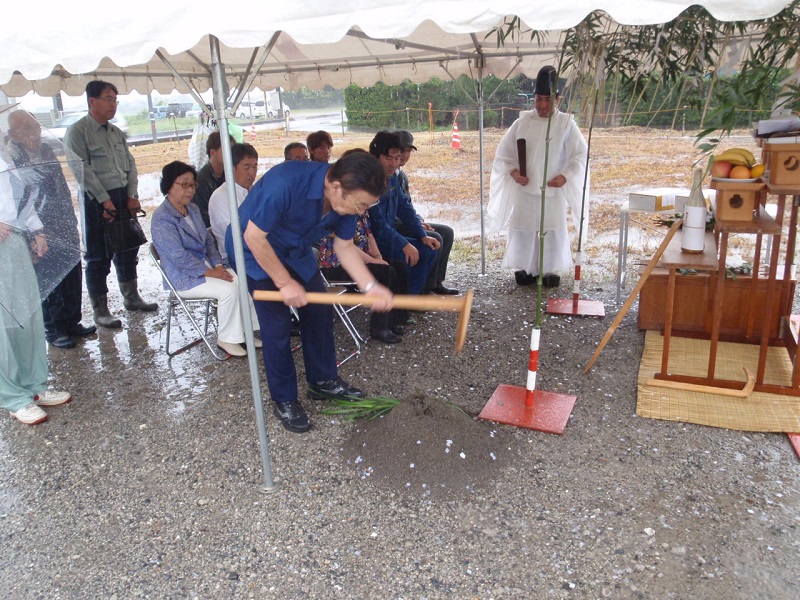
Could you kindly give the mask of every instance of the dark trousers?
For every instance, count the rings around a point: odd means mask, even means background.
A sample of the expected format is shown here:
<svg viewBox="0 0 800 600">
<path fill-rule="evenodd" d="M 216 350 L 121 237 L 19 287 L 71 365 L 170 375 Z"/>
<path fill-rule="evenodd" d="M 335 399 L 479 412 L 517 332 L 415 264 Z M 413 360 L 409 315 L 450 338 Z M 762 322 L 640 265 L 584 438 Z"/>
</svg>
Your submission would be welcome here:
<svg viewBox="0 0 800 600">
<path fill-rule="evenodd" d="M 82 300 L 82 281 L 81 264 L 77 263 L 73 268 L 42 302 L 42 307 L 46 337 L 50 342 L 62 335 L 70 335 L 75 328 L 80 323 L 82 316 L 81 308 Z"/>
<path fill-rule="evenodd" d="M 441 244 L 436 265 L 431 271 L 423 287 L 423 291 L 429 291 L 443 282 L 446 278 L 446 273 L 450 254 L 454 240 L 454 231 L 451 227 L 442 224 L 428 223 L 433 229 L 433 231 L 425 231 L 428 235 L 437 239 Z M 404 225 L 396 228 L 403 235 L 408 237 L 409 234 Z"/>
<path fill-rule="evenodd" d="M 429 275 L 436 265 L 438 251 L 430 248 L 417 239 L 406 238 L 406 241 L 412 244 L 419 251 L 419 261 L 412 267 L 406 265 L 408 273 L 408 293 L 413 294 L 420 294 Z M 405 257 L 401 247 L 391 244 L 387 246 L 379 241 L 379 248 L 384 259 L 388 261 L 393 260 L 400 261 L 405 263 Z"/>
<path fill-rule="evenodd" d="M 281 302 L 254 301 L 259 322 L 263 346 L 262 350 L 268 387 L 272 400 L 277 403 L 298 400 L 297 375 L 290 342 L 291 332 L 290 308 Z M 309 304 L 299 309 L 302 347 L 307 382 L 313 383 L 337 378 L 336 353 L 333 334 L 333 310 L 330 305 Z M 325 285 L 318 271 L 308 283 L 303 282 L 295 273 L 289 270 L 293 278 L 311 292 L 325 292 Z M 248 276 L 248 287 L 251 293 L 256 290 L 278 290 L 272 280 L 254 280 Z"/>
<path fill-rule="evenodd" d="M 84 197 L 86 284 L 89 295 L 94 297 L 108 294 L 107 280 L 113 260 L 117 277 L 119 284 L 137 279 L 138 248 L 133 249 L 120 253 L 109 254 L 106 249 L 103 228 L 103 205 L 86 195 Z M 117 211 L 127 210 L 127 191 L 124 187 L 108 191 Z"/>
<path fill-rule="evenodd" d="M 372 312 L 370 319 L 370 332 L 382 332 L 387 330 L 392 326 L 403 324 L 408 318 L 403 315 L 404 311 L 393 310 L 389 312 Z M 399 293 L 398 276 L 394 267 L 390 264 L 385 265 L 379 264 L 365 264 L 369 270 L 378 282 L 391 290 L 393 294 Z M 345 269 L 341 266 L 321 269 L 328 282 L 337 281 L 348 281 L 353 280 Z"/>
</svg>

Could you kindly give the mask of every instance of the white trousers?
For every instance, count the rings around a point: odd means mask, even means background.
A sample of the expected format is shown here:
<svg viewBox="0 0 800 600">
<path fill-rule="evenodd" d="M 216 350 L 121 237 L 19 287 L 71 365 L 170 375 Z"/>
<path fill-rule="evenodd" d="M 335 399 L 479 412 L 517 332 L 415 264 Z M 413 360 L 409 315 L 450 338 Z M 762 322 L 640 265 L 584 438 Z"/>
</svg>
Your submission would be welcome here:
<svg viewBox="0 0 800 600">
<path fill-rule="evenodd" d="M 245 339 L 243 325 L 243 316 L 239 293 L 236 273 L 230 269 L 226 270 L 235 278 L 231 283 L 218 278 L 206 277 L 206 282 L 188 290 L 183 290 L 178 292 L 183 299 L 194 299 L 210 297 L 218 300 L 218 341 L 234 344 L 244 343 Z M 259 330 L 258 318 L 255 311 L 252 298 L 248 295 L 247 299 L 255 331 Z"/>
</svg>

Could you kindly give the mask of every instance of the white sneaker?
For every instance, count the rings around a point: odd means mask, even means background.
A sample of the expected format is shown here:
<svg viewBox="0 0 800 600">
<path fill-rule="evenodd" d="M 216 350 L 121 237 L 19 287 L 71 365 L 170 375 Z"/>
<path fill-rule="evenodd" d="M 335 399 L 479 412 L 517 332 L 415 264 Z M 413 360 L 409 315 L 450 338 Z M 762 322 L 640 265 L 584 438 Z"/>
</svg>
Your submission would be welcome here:
<svg viewBox="0 0 800 600">
<path fill-rule="evenodd" d="M 24 424 L 33 425 L 40 423 L 48 419 L 48 417 L 44 410 L 43 410 L 33 402 L 31 402 L 16 412 L 10 414 Z"/>
<path fill-rule="evenodd" d="M 235 344 L 222 341 L 218 339 L 217 343 L 218 347 L 219 347 L 230 355 L 236 357 L 243 357 L 247 355 L 246 349 L 239 344 Z"/>
<path fill-rule="evenodd" d="M 69 392 L 53 391 L 47 390 L 43 394 L 34 396 L 35 403 L 39 406 L 56 406 L 70 402 L 72 398 Z"/>
</svg>

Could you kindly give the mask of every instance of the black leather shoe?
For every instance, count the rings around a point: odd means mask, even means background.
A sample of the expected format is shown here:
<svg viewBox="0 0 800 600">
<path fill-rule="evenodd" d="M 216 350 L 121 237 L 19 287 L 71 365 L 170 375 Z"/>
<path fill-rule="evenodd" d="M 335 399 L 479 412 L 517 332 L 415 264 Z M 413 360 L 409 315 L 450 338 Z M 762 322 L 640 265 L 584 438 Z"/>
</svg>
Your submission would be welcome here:
<svg viewBox="0 0 800 600">
<path fill-rule="evenodd" d="M 542 279 L 542 283 L 543 287 L 548 288 L 554 288 L 559 287 L 560 283 L 560 276 L 556 274 L 545 274 Z"/>
<path fill-rule="evenodd" d="M 273 411 L 286 429 L 292 432 L 301 433 L 307 431 L 311 428 L 311 424 L 306 413 L 301 404 L 297 401 L 275 403 Z"/>
<path fill-rule="evenodd" d="M 94 334 L 97 331 L 96 326 L 92 325 L 88 326 L 85 326 L 81 323 L 76 324 L 70 332 L 70 335 L 77 336 L 86 336 Z"/>
<path fill-rule="evenodd" d="M 457 295 L 461 292 L 454 288 L 450 288 L 441 283 L 440 282 L 437 286 L 432 289 L 432 294 L 443 295 Z"/>
<path fill-rule="evenodd" d="M 396 344 L 401 342 L 402 338 L 390 330 L 385 330 L 383 331 L 375 331 L 370 333 L 370 337 L 386 344 Z"/>
<path fill-rule="evenodd" d="M 321 382 L 308 383 L 308 397 L 315 400 L 330 400 L 334 399 L 353 400 L 363 397 L 364 393 L 360 390 L 354 387 L 349 386 L 340 376 L 335 379 Z"/>
<path fill-rule="evenodd" d="M 290 334 L 293 338 L 301 335 L 299 320 L 298 320 L 293 313 L 291 316 L 291 332 Z"/>
<path fill-rule="evenodd" d="M 68 349 L 73 348 L 77 345 L 75 341 L 71 336 L 63 335 L 59 336 L 49 342 L 54 346 L 61 349 Z"/>
<path fill-rule="evenodd" d="M 405 329 L 404 325 L 398 324 L 390 327 L 391 332 L 398 336 L 401 336 L 405 334 Z"/>
<path fill-rule="evenodd" d="M 538 277 L 530 274 L 523 270 L 519 270 L 514 273 L 517 285 L 524 286 L 528 285 L 532 285 L 537 282 Z"/>
</svg>

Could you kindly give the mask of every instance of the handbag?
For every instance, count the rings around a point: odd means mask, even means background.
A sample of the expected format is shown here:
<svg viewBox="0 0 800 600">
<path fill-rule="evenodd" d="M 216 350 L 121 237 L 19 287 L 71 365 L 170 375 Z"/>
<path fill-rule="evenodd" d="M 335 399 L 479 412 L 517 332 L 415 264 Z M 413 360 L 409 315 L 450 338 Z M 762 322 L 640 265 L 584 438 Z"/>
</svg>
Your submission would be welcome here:
<svg viewBox="0 0 800 600">
<path fill-rule="evenodd" d="M 103 226 L 105 243 L 108 254 L 124 252 L 129 250 L 136 249 L 148 241 L 141 226 L 138 221 L 138 217 L 147 215 L 144 210 L 140 209 L 133 215 L 129 210 L 115 211 L 105 211 L 115 218 L 111 221 L 103 220 Z"/>
</svg>

